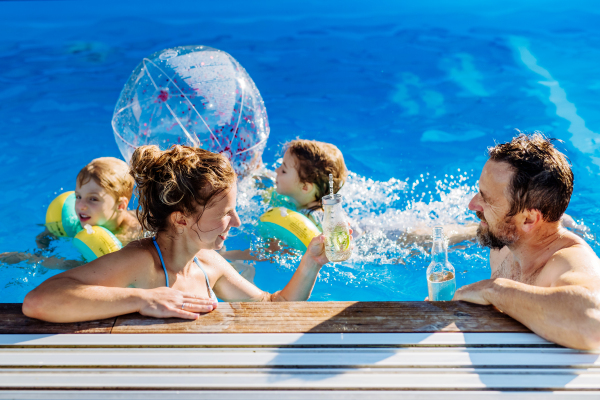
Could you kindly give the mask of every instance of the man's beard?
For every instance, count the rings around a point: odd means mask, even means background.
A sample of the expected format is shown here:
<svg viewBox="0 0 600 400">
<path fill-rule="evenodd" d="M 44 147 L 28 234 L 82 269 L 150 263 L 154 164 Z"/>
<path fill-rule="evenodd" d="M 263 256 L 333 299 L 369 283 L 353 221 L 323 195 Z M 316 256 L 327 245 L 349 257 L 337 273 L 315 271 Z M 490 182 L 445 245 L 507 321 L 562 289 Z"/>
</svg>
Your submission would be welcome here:
<svg viewBox="0 0 600 400">
<path fill-rule="evenodd" d="M 477 230 L 477 238 L 480 245 L 496 250 L 499 250 L 516 242 L 519 238 L 516 228 L 516 225 L 512 223 L 512 217 L 508 217 L 503 220 L 505 221 L 500 222 L 495 233 L 491 233 L 489 224 L 485 228 L 480 224 Z M 480 220 L 486 222 L 483 213 L 477 211 L 476 213 Z"/>
</svg>

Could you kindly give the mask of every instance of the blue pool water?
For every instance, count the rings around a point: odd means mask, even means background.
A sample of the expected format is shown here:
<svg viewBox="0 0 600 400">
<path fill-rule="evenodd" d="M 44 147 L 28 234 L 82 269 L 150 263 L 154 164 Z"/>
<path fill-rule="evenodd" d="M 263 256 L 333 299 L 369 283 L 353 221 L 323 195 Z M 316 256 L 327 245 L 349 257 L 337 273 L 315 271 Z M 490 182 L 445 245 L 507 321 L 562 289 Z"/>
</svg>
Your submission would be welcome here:
<svg viewBox="0 0 600 400">
<path fill-rule="evenodd" d="M 0 2 L 0 131 L 4 141 L 1 154 L 0 251 L 33 252 L 49 202 L 61 191 L 72 190 L 78 170 L 96 156 L 120 156 L 110 126 L 114 105 L 130 73 L 143 57 L 167 47 L 200 43 L 227 51 L 244 66 L 263 94 L 272 132 L 263 159 L 271 168 L 281 155 L 281 144 L 297 137 L 333 142 L 342 150 L 352 175 L 344 192 L 347 210 L 367 230 L 350 262 L 323 267 L 311 300 L 422 300 L 426 295 L 427 243 L 397 242 L 399 234 L 412 226 L 432 226 L 438 223 L 466 224 L 476 219 L 465 209 L 474 191 L 487 146 L 511 139 L 517 128 L 526 131 L 540 130 L 565 142 L 559 145 L 574 164 L 575 190 L 568 212 L 591 229 L 587 239 L 597 253 L 599 248 L 595 238 L 599 225 L 600 121 L 600 7 L 586 1 L 541 1 L 475 2 L 439 0 L 403 6 L 394 1 L 368 2 L 349 1 L 255 2 L 230 1 L 225 4 L 174 3 L 168 10 L 164 4 L 141 2 Z M 25 262 L 12 265 L 0 264 L 0 302 L 20 302 L 28 291 L 58 271 Z M 457 272 L 457 287 L 488 277 L 487 251 L 469 243 L 452 248 L 449 257 Z M 256 189 L 242 185 L 239 208 L 246 226 L 226 244 L 229 249 L 255 246 L 250 227 L 261 207 L 252 196 Z M 279 263 L 257 263 L 255 282 L 263 290 L 277 291 L 289 280 L 296 260 L 284 257 Z M 55 241 L 46 255 L 78 258 L 69 241 Z"/>
</svg>

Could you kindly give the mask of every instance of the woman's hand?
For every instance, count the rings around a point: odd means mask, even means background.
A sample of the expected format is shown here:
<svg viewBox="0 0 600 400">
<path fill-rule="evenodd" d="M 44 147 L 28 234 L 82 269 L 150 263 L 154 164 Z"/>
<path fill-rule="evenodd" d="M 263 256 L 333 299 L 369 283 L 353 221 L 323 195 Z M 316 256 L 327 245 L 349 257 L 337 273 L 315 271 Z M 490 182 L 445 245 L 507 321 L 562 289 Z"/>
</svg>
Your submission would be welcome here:
<svg viewBox="0 0 600 400">
<path fill-rule="evenodd" d="M 325 235 L 319 235 L 311 240 L 305 254 L 309 256 L 313 261 L 321 267 L 329 261 L 326 255 L 325 248 Z M 350 235 L 350 247 L 354 249 L 354 241 L 352 235 L 353 231 L 350 227 L 349 231 Z"/>
<path fill-rule="evenodd" d="M 325 235 L 320 235 L 313 238 L 310 243 L 305 254 L 316 264 L 320 267 L 329 262 L 325 252 Z"/>
<path fill-rule="evenodd" d="M 143 290 L 142 305 L 138 312 L 143 315 L 158 318 L 172 318 L 195 319 L 199 318 L 199 313 L 206 313 L 211 311 L 217 307 L 217 303 L 211 299 L 203 298 L 193 294 L 182 292 L 173 288 L 161 287 L 159 288 Z"/>
</svg>

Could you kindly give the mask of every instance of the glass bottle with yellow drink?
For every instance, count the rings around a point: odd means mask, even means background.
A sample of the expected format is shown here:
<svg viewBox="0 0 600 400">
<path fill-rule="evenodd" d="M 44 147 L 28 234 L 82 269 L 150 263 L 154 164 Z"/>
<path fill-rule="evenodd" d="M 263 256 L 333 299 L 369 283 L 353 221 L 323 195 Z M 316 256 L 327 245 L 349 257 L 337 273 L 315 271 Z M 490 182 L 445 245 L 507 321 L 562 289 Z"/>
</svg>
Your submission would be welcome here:
<svg viewBox="0 0 600 400">
<path fill-rule="evenodd" d="M 325 250 L 327 258 L 332 262 L 339 262 L 347 260 L 352 254 L 351 240 L 349 226 L 345 213 L 342 207 L 342 195 L 333 193 L 333 178 L 330 173 L 330 194 L 322 198 L 322 202 L 324 211 L 324 216 L 322 224 L 323 232 L 325 239 Z"/>
</svg>

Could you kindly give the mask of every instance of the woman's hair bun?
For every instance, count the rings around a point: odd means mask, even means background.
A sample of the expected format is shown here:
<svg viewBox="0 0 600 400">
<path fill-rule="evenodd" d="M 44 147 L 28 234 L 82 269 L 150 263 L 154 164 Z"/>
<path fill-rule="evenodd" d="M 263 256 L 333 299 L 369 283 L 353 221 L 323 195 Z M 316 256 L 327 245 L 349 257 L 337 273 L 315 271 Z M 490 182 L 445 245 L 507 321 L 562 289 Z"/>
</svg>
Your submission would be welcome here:
<svg viewBox="0 0 600 400">
<path fill-rule="evenodd" d="M 232 187 L 236 179 L 236 175 L 229 161 L 225 156 L 202 149 L 178 145 L 174 145 L 167 150 L 161 151 L 156 145 L 145 145 L 137 148 L 134 152 L 131 159 L 131 174 L 135 180 L 138 199 L 137 217 L 145 230 L 157 232 L 168 228 L 168 217 L 174 212 L 178 211 L 188 215 L 192 215 L 197 212 L 199 207 L 209 206 L 214 196 Z"/>
</svg>

